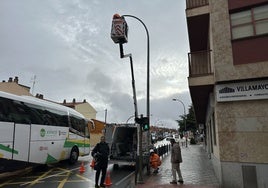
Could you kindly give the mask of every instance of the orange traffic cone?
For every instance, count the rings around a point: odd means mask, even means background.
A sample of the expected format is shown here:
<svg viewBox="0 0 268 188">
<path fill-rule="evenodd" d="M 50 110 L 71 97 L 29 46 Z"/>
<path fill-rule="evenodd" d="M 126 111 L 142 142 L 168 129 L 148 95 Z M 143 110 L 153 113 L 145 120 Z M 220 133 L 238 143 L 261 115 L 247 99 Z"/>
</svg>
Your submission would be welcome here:
<svg viewBox="0 0 268 188">
<path fill-rule="evenodd" d="M 95 164 L 95 160 L 93 158 L 90 164 L 90 167 L 93 168 L 94 168 Z"/>
<path fill-rule="evenodd" d="M 80 173 L 84 173 L 85 171 L 84 162 L 82 162 L 80 167 L 79 170 Z"/>
<path fill-rule="evenodd" d="M 106 178 L 104 184 L 106 186 L 111 186 L 112 184 L 110 176 L 110 172 L 108 171 L 106 175 Z"/>
</svg>

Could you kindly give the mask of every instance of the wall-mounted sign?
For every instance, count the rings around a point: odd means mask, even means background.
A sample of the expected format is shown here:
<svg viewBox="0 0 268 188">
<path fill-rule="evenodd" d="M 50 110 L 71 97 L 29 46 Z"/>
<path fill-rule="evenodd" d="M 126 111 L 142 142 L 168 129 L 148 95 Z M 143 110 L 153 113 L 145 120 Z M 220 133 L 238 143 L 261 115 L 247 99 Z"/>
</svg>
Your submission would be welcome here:
<svg viewBox="0 0 268 188">
<path fill-rule="evenodd" d="M 236 83 L 220 84 L 216 85 L 216 92 L 217 100 L 218 102 L 231 101 L 248 100 L 267 99 L 268 99 L 268 80 L 259 80 L 261 81 L 242 82 Z"/>
</svg>

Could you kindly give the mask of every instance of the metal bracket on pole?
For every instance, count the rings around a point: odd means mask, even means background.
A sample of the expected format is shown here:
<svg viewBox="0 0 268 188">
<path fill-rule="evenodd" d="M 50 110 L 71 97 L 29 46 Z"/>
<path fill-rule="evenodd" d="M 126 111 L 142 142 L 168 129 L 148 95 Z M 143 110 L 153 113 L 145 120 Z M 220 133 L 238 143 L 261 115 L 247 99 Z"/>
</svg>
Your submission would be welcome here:
<svg viewBox="0 0 268 188">
<path fill-rule="evenodd" d="M 123 51 L 123 44 L 120 43 L 119 45 L 120 49 L 120 58 L 122 58 L 129 57 L 130 59 L 131 72 L 132 80 L 133 97 L 134 101 L 135 117 L 136 119 L 138 116 L 138 109 L 137 105 L 136 92 L 135 83 L 134 74 L 133 63 L 132 58 L 132 54 L 127 54 L 125 55 Z"/>
<path fill-rule="evenodd" d="M 123 44 L 121 43 L 119 44 L 120 52 L 120 58 L 132 57 L 132 54 L 124 54 L 123 48 Z"/>
</svg>

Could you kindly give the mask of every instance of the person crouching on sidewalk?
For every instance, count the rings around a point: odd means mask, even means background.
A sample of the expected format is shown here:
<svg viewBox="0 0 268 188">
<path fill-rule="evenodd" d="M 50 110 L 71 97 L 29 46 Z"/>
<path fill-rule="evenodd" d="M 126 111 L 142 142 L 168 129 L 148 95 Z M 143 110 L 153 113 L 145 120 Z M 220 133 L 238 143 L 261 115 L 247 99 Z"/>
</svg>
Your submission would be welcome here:
<svg viewBox="0 0 268 188">
<path fill-rule="evenodd" d="M 154 174 L 158 173 L 159 168 L 157 168 L 161 165 L 161 161 L 159 155 L 156 153 L 155 152 L 153 149 L 150 149 L 150 164 L 151 168 L 152 168 L 154 169 L 153 173 L 156 173 Z"/>
<path fill-rule="evenodd" d="M 176 177 L 177 173 L 179 178 L 178 182 L 182 184 L 183 182 L 183 180 L 180 168 L 180 163 L 182 163 L 181 149 L 179 143 L 176 143 L 174 138 L 170 140 L 171 144 L 171 162 L 172 172 L 173 180 L 169 183 L 172 184 L 177 184 L 177 175 Z"/>
</svg>

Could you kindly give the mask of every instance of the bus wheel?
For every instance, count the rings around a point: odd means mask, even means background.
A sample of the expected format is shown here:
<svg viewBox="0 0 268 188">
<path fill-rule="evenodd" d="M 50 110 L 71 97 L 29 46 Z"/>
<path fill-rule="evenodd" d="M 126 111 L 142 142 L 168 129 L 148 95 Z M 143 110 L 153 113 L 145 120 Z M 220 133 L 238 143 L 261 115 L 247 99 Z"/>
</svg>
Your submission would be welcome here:
<svg viewBox="0 0 268 188">
<path fill-rule="evenodd" d="M 69 160 L 70 164 L 73 164 L 77 162 L 79 156 L 79 152 L 77 147 L 73 147 L 71 151 Z"/>
</svg>

